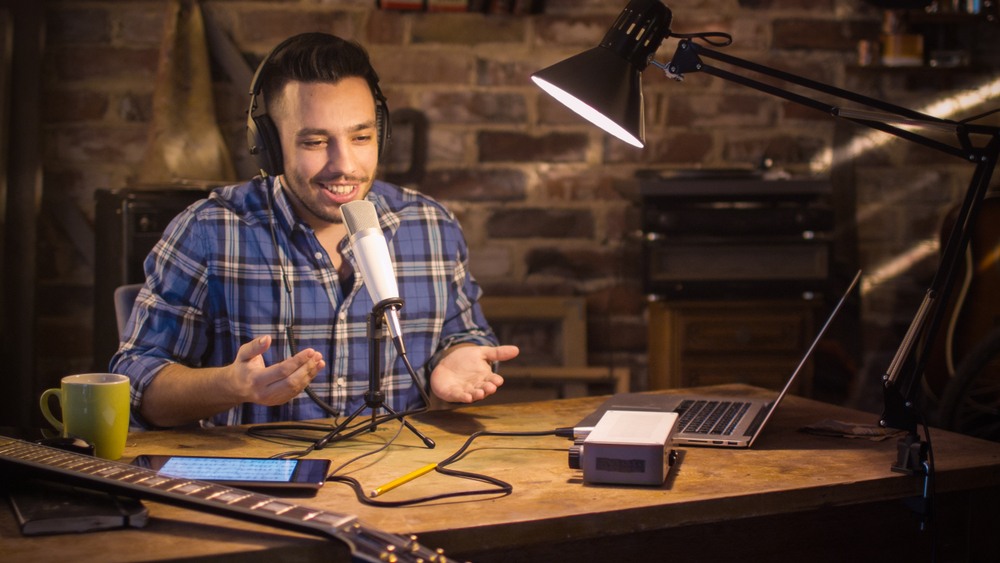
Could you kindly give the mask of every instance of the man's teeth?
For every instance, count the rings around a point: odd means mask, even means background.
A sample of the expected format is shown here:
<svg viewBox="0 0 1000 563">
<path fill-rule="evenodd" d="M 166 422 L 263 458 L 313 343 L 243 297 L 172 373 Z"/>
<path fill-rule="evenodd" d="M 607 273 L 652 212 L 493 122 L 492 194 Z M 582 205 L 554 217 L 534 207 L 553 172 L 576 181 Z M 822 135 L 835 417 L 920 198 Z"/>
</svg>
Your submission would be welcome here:
<svg viewBox="0 0 1000 563">
<path fill-rule="evenodd" d="M 328 185 L 324 187 L 332 193 L 338 195 L 347 195 L 353 190 L 354 186 L 352 185 Z"/>
</svg>

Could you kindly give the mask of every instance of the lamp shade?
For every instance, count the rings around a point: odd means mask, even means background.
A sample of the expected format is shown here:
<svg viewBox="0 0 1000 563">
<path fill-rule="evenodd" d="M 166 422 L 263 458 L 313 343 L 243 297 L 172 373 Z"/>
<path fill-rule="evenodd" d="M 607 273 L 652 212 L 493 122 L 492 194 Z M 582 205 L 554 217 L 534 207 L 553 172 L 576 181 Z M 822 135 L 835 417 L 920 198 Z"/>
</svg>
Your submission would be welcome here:
<svg viewBox="0 0 1000 563">
<path fill-rule="evenodd" d="M 626 61 L 604 47 L 596 47 L 533 74 L 531 78 L 542 89 L 572 110 L 605 131 L 634 146 L 641 148 L 644 144 L 644 114 L 640 72 Z"/>
<path fill-rule="evenodd" d="M 644 107 L 642 91 L 641 74 L 664 38 L 669 35 L 671 16 L 669 9 L 658 0 L 632 0 L 610 28 L 600 45 L 535 73 L 530 77 L 539 87 L 578 114 L 607 132 L 636 147 L 644 147 Z"/>
</svg>

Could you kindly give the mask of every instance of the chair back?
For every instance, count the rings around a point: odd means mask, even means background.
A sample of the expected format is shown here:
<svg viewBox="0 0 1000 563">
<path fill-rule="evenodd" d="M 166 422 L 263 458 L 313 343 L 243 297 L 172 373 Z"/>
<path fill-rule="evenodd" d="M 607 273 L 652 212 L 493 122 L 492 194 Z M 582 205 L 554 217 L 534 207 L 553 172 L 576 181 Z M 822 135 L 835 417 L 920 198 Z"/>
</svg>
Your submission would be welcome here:
<svg viewBox="0 0 1000 563">
<path fill-rule="evenodd" d="M 137 296 L 144 284 L 140 283 L 124 285 L 117 287 L 114 292 L 114 302 L 119 340 L 123 337 L 124 330 L 129 318 Z"/>
</svg>

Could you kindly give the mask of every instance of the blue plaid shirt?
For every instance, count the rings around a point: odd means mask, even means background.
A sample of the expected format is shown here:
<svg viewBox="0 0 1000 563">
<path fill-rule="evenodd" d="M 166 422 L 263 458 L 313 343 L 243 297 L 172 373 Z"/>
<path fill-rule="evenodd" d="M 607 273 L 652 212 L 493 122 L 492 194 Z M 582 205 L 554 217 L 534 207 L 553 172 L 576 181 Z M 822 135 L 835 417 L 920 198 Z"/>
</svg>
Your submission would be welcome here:
<svg viewBox="0 0 1000 563">
<path fill-rule="evenodd" d="M 219 188 L 175 217 L 145 261 L 146 283 L 139 295 L 119 349 L 111 361 L 110 370 L 131 377 L 133 421 L 137 426 L 148 426 L 137 413 L 144 391 L 161 368 L 174 361 L 190 367 L 224 366 L 233 361 L 240 346 L 262 335 L 272 335 L 272 344 L 263 359 L 270 366 L 307 347 L 322 352 L 327 366 L 313 381 L 310 388 L 342 415 L 349 415 L 362 405 L 369 378 L 367 323 L 374 305 L 359 273 L 343 281 L 310 227 L 298 219 L 277 180 L 257 178 L 247 183 Z M 477 302 L 482 291 L 468 270 L 468 248 L 457 219 L 440 204 L 417 192 L 377 181 L 366 198 L 373 203 L 386 236 L 404 306 L 399 313 L 408 358 L 425 385 L 443 350 L 461 341 L 496 346 L 496 340 Z M 327 416 L 304 392 L 286 404 L 271 407 L 248 403 L 211 417 L 212 424 L 239 424 L 320 418 Z M 379 338 L 381 381 L 387 404 L 398 411 L 422 405 L 419 394 L 389 338 Z M 338 248 L 357 273 L 356 259 L 346 236 Z M 290 280 L 291 292 L 284 290 L 282 269 Z M 294 343 L 285 337 L 290 327 Z"/>
</svg>

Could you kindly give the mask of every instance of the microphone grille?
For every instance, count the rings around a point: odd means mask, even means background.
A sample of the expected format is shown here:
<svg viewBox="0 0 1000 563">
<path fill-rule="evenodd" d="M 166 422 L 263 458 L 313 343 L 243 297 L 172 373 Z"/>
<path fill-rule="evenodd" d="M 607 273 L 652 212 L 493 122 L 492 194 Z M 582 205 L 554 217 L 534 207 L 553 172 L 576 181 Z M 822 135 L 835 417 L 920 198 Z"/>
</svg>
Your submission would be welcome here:
<svg viewBox="0 0 1000 563">
<path fill-rule="evenodd" d="M 380 229 L 377 215 L 373 204 L 366 200 L 357 200 L 342 205 L 341 208 L 343 217 L 347 227 L 348 233 L 352 235 L 362 230 L 370 228 Z"/>
</svg>

